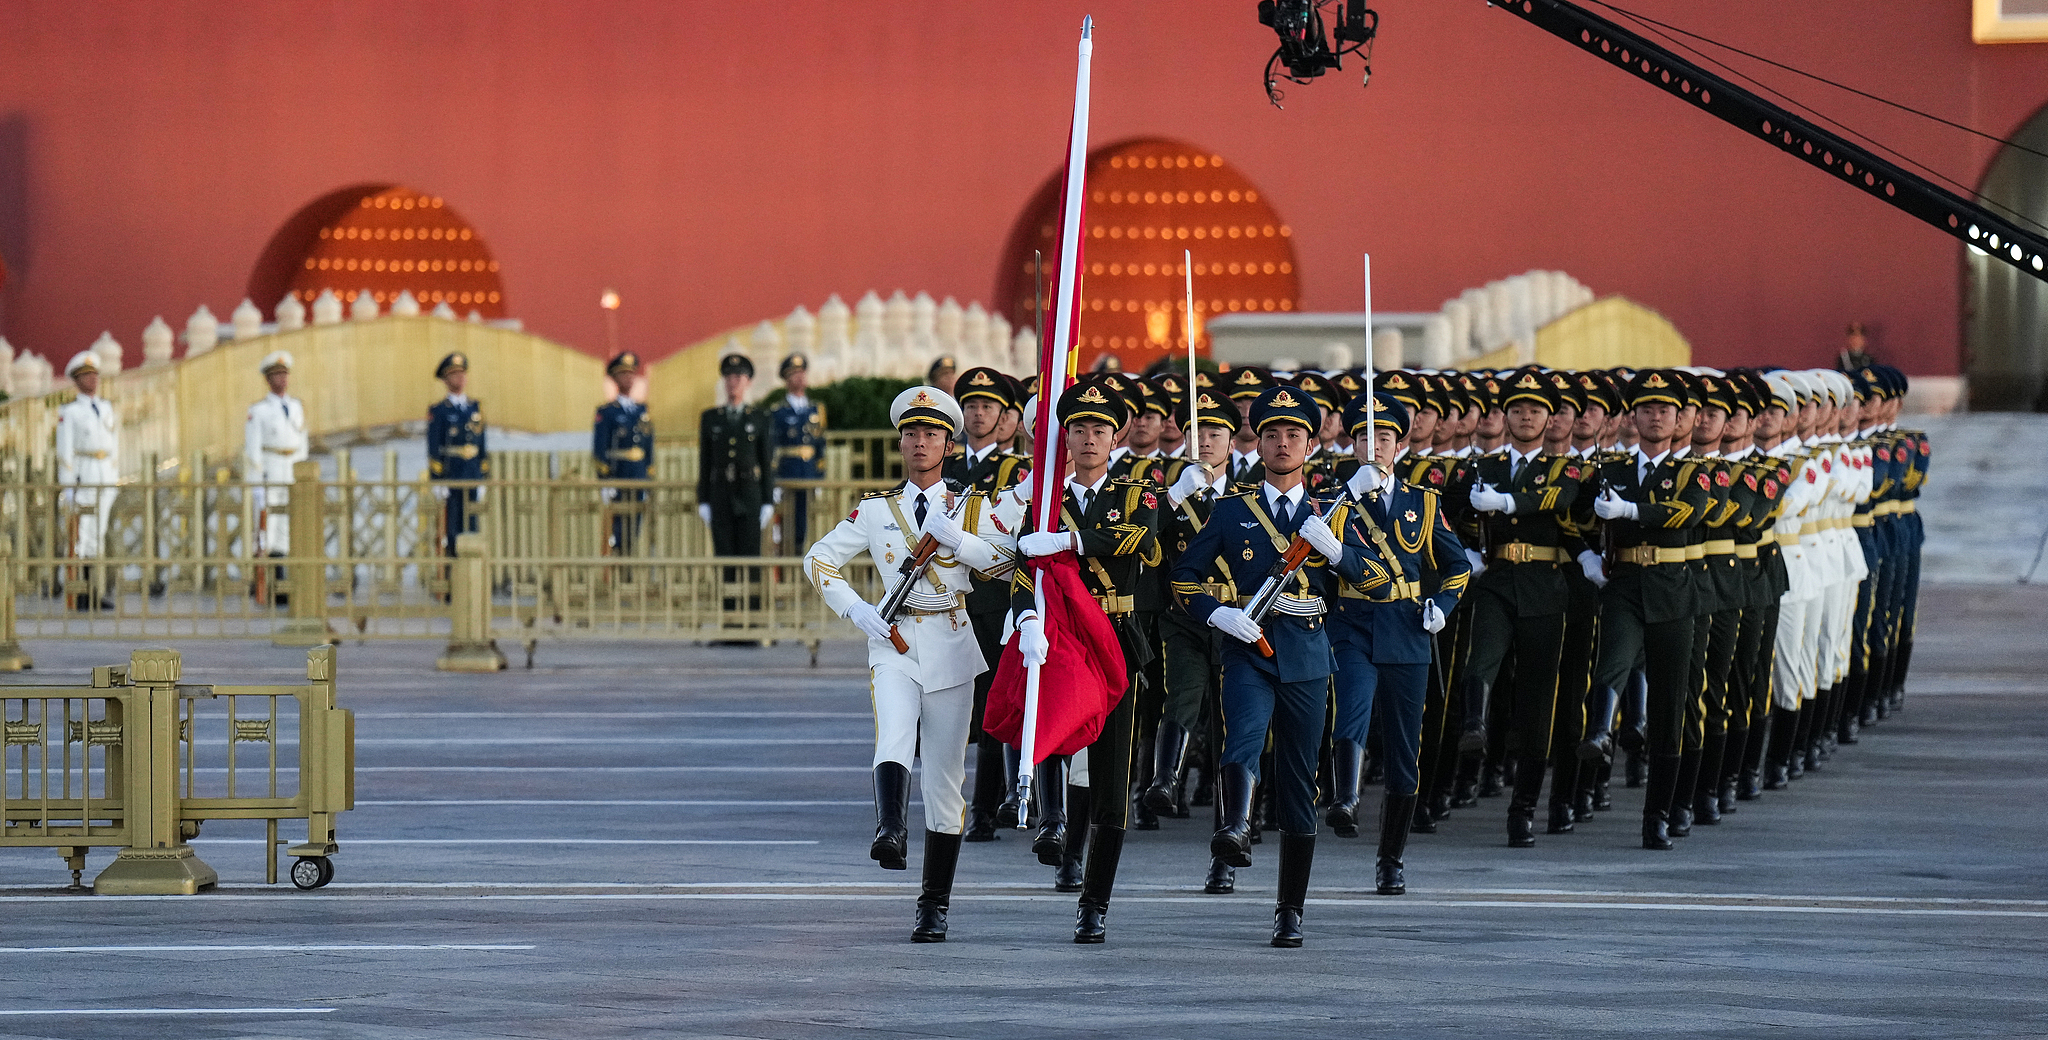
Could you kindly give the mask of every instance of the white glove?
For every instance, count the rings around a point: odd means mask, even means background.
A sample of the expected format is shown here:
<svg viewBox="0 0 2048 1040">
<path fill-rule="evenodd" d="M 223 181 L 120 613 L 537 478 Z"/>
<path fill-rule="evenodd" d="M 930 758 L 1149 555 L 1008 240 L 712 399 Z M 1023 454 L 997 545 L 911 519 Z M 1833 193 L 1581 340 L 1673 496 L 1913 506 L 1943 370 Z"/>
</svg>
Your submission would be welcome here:
<svg viewBox="0 0 2048 1040">
<path fill-rule="evenodd" d="M 1169 497 L 1176 506 L 1196 494 L 1209 483 L 1205 478 L 1202 465 L 1192 464 L 1183 469 L 1179 477 L 1169 490 Z"/>
<path fill-rule="evenodd" d="M 1208 624 L 1222 632 L 1247 644 L 1256 643 L 1263 635 L 1261 627 L 1242 610 L 1231 606 L 1221 606 L 1211 613 L 1208 618 Z"/>
<path fill-rule="evenodd" d="M 479 485 L 473 489 L 474 493 L 474 501 L 480 503 L 484 501 L 487 489 L 486 485 Z"/>
<path fill-rule="evenodd" d="M 1624 519 L 1633 520 L 1638 518 L 1639 512 L 1636 504 L 1620 497 L 1611 487 L 1603 493 L 1594 503 L 1596 514 L 1603 519 Z"/>
<path fill-rule="evenodd" d="M 1017 496 L 1018 500 L 1028 506 L 1033 493 L 1033 474 L 1027 473 L 1016 485 L 1011 488 L 1009 493 Z"/>
<path fill-rule="evenodd" d="M 850 607 L 846 616 L 854 625 L 868 635 L 871 640 L 887 642 L 892 627 L 879 613 L 873 605 L 859 600 Z"/>
<path fill-rule="evenodd" d="M 932 512 L 927 521 L 925 533 L 932 535 L 940 544 L 948 549 L 957 550 L 965 534 L 957 519 L 942 508 Z"/>
<path fill-rule="evenodd" d="M 1027 557 L 1042 557 L 1076 549 L 1071 532 L 1061 532 L 1034 532 L 1025 534 L 1018 539 L 1019 550 Z"/>
<path fill-rule="evenodd" d="M 619 499 L 620 492 L 618 488 L 612 487 L 606 487 L 601 490 L 601 499 L 606 502 L 613 502 Z"/>
<path fill-rule="evenodd" d="M 1427 633 L 1434 634 L 1439 632 L 1445 627 L 1446 621 L 1445 616 L 1434 600 L 1424 602 L 1421 618 L 1423 628 Z"/>
<path fill-rule="evenodd" d="M 1470 493 L 1469 499 L 1473 508 L 1482 512 L 1500 512 L 1504 514 L 1512 514 L 1514 510 L 1514 502 L 1511 495 L 1496 490 L 1486 484 L 1475 484 Z"/>
<path fill-rule="evenodd" d="M 1604 568 L 1603 558 L 1597 553 L 1587 549 L 1578 554 L 1577 559 L 1586 578 L 1598 587 L 1604 587 L 1608 581 Z"/>
<path fill-rule="evenodd" d="M 435 484 L 433 490 L 436 498 L 441 501 L 445 502 L 449 494 L 449 489 L 446 485 L 440 484 Z"/>
<path fill-rule="evenodd" d="M 1465 553 L 1470 569 L 1470 577 L 1475 578 L 1483 574 L 1486 568 L 1486 563 L 1484 559 L 1476 550 L 1466 549 Z"/>
<path fill-rule="evenodd" d="M 1311 516 L 1302 523 L 1298 533 L 1313 548 L 1327 560 L 1335 562 L 1341 559 L 1343 552 L 1343 542 L 1329 527 L 1322 517 Z"/>
<path fill-rule="evenodd" d="M 758 526 L 765 528 L 769 523 L 775 508 L 773 504 L 765 504 L 760 507 Z"/>
<path fill-rule="evenodd" d="M 712 523 L 712 508 L 708 503 L 700 504 L 697 508 L 697 512 L 702 522 L 708 526 Z"/>
<path fill-rule="evenodd" d="M 1050 644 L 1044 632 L 1042 621 L 1035 613 L 1028 614 L 1017 623 L 1018 647 L 1021 657 L 1027 666 L 1043 665 L 1049 657 Z"/>
</svg>

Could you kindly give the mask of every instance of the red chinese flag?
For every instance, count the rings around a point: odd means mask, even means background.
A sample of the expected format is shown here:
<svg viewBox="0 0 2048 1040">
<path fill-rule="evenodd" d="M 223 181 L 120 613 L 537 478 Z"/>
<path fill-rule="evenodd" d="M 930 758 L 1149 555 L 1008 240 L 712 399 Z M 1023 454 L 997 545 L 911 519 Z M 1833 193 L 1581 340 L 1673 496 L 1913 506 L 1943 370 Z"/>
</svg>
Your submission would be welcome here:
<svg viewBox="0 0 2048 1040">
<path fill-rule="evenodd" d="M 1126 662 L 1114 626 L 1081 581 L 1078 558 L 1069 552 L 1033 560 L 1044 597 L 1043 627 L 1051 645 L 1047 662 L 1041 666 L 1036 754 L 1039 762 L 1052 755 L 1070 755 L 1089 746 L 1100 733 L 1108 714 L 1126 693 Z M 988 696 L 984 720 L 984 731 L 1007 744 L 1022 747 L 1026 670 L 1014 638 L 1004 649 Z"/>
</svg>

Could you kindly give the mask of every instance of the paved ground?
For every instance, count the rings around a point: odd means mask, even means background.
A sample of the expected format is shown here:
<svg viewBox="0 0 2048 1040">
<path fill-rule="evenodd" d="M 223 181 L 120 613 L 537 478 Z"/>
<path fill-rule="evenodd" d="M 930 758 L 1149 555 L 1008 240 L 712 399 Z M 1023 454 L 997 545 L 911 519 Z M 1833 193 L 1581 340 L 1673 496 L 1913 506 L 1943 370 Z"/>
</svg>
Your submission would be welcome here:
<svg viewBox="0 0 2048 1040">
<path fill-rule="evenodd" d="M 340 661 L 344 703 L 358 712 L 358 808 L 343 818 L 337 882 L 319 893 L 263 886 L 258 828 L 210 825 L 197 845 L 224 882 L 199 898 L 123 899 L 62 895 L 60 862 L 47 852 L 0 850 L 0 1037 L 1220 1036 L 1761 1035 L 1796 1026 L 1805 1037 L 2037 1036 L 2048 1032 L 2048 867 L 2039 836 L 2047 795 L 2048 589 L 1930 588 L 1908 708 L 1812 776 L 1657 855 L 1635 847 L 1637 792 L 1619 791 L 1615 812 L 1526 852 L 1504 848 L 1500 799 L 1455 814 L 1440 834 L 1411 844 L 1409 896 L 1371 896 L 1371 846 L 1324 837 L 1302 951 L 1268 948 L 1273 846 L 1261 846 L 1235 897 L 1199 893 L 1207 827 L 1191 819 L 1131 839 L 1105 948 L 1071 946 L 1072 897 L 1055 895 L 1019 835 L 965 850 L 951 943 L 908 944 L 915 875 L 883 873 L 867 862 L 869 714 L 854 646 L 829 646 L 815 671 L 798 648 L 544 647 L 536 671 L 463 678 L 432 673 L 430 645 L 345 647 Z M 188 645 L 187 681 L 291 681 L 303 659 L 263 644 Z M 114 643 L 37 643 L 38 681 L 75 681 L 86 666 L 126 655 Z"/>
</svg>

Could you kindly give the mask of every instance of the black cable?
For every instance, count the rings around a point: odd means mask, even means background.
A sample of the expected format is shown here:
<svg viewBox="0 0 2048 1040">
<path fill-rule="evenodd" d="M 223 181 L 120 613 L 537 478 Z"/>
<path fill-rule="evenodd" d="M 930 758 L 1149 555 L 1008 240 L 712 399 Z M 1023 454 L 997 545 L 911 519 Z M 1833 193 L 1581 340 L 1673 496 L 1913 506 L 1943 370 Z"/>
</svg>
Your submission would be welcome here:
<svg viewBox="0 0 2048 1040">
<path fill-rule="evenodd" d="M 2048 153 L 1996 135 L 1830 79 L 1650 17 L 1601 0 L 1583 0 L 1626 16 L 1743 56 L 1773 67 L 1932 121 L 2041 158 L 2048 158 Z"/>
<path fill-rule="evenodd" d="M 1662 37 L 1673 48 L 1690 53 L 1703 63 L 1718 67 L 1732 77 L 1746 82 L 1761 92 L 1774 96 L 1792 108 L 1802 110 L 1819 122 L 1829 124 L 1847 136 L 1861 141 L 1865 146 L 1888 155 L 1904 164 L 1918 169 L 1931 178 L 1948 186 L 1964 197 L 1977 199 L 1986 206 L 2040 234 L 2048 235 L 2048 227 L 2028 215 L 1982 195 L 1975 189 L 1813 108 L 1721 61 L 1653 29 L 1645 30 L 1649 35 Z M 1632 18 L 1639 16 L 1601 0 L 1586 0 Z M 1665 24 L 1645 17 L 1645 22 L 1660 26 Z M 1684 30 L 1672 31 L 1704 39 Z"/>
</svg>

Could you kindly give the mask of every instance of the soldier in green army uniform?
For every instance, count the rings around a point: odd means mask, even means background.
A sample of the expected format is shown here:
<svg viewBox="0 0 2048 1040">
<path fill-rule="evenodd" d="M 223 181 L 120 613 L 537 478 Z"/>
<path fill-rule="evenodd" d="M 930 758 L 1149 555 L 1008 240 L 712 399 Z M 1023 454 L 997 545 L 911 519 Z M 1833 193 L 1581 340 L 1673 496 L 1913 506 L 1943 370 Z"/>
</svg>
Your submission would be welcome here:
<svg viewBox="0 0 2048 1040">
<path fill-rule="evenodd" d="M 771 492 L 773 433 L 770 418 L 745 402 L 755 372 L 751 361 L 743 355 L 729 354 L 719 362 L 723 403 L 702 413 L 699 436 L 699 471 L 696 489 L 699 515 L 711 531 L 714 553 L 720 556 L 760 556 L 762 530 L 772 513 Z"/>
<path fill-rule="evenodd" d="M 1016 486 L 1030 469 L 1030 458 L 1007 451 L 997 435 L 1007 412 L 1019 408 L 1010 379 L 989 367 L 977 367 L 958 374 L 954 386 L 963 415 L 963 451 L 946 459 L 944 477 L 963 485 L 970 494 L 992 496 Z M 964 842 L 997 841 L 999 827 L 1015 827 L 1017 808 L 1011 781 L 1017 774 L 1017 752 L 984 732 L 982 721 L 995 670 L 992 666 L 976 678 L 970 731 L 976 742 L 976 770 Z M 993 662 L 1001 656 L 1004 621 L 1009 609 L 1009 582 L 975 575 L 966 602 L 968 615 L 985 660 Z"/>
<path fill-rule="evenodd" d="M 1504 405 L 1510 441 L 1505 451 L 1474 458 L 1450 499 L 1469 501 L 1485 561 L 1471 585 L 1471 636 L 1459 693 L 1464 703 L 1462 750 L 1469 753 L 1485 748 L 1487 709 L 1497 679 L 1511 693 L 1508 700 L 1491 704 L 1507 725 L 1505 751 L 1516 763 L 1506 830 L 1511 848 L 1535 845 L 1534 816 L 1550 754 L 1568 591 L 1561 564 L 1573 562 L 1560 521 L 1574 503 L 1584 474 L 1578 460 L 1544 450 L 1544 434 L 1559 402 L 1550 380 L 1536 368 L 1524 368 L 1507 378 Z M 1504 677 L 1501 672 L 1512 653 L 1512 667 Z"/>
<path fill-rule="evenodd" d="M 1608 581 L 1603 588 L 1599 652 L 1594 689 L 1603 695 L 1589 716 L 1597 721 L 1611 719 L 1617 692 L 1640 657 L 1646 663 L 1646 737 L 1649 756 L 1642 834 L 1645 849 L 1667 850 L 1673 847 L 1668 831 L 1671 806 L 1677 791 L 1697 600 L 1686 550 L 1692 528 L 1700 523 L 1714 499 L 1712 474 L 1703 470 L 1698 460 L 1674 457 L 1674 438 L 1687 393 L 1672 370 L 1640 370 L 1627 386 L 1626 396 L 1638 441 L 1633 452 L 1604 454 L 1598 469 L 1600 492 L 1593 502 L 1594 515 L 1607 522 L 1603 533 Z M 1596 724 L 1587 739 L 1611 756 L 1609 736 Z"/>
</svg>

